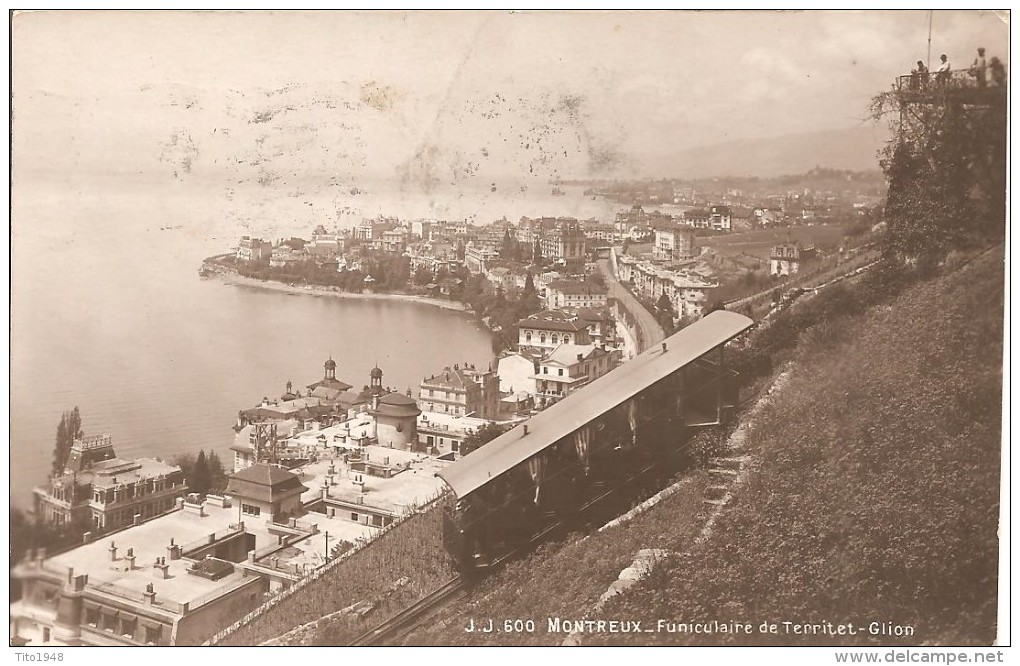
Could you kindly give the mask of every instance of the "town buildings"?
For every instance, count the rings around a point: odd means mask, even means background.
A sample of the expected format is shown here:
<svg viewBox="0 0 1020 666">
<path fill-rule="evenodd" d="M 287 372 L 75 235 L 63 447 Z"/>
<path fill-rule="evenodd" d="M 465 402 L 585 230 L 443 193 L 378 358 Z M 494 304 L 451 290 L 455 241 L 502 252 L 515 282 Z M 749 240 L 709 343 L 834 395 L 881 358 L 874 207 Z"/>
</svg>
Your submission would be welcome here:
<svg viewBox="0 0 1020 666">
<path fill-rule="evenodd" d="M 272 243 L 259 238 L 255 238 L 248 236 L 242 236 L 235 255 L 237 260 L 247 262 L 257 262 L 268 261 L 272 250 Z"/>
<path fill-rule="evenodd" d="M 653 249 L 653 255 L 655 259 L 667 261 L 685 261 L 693 259 L 697 255 L 695 235 L 693 229 L 682 227 L 674 222 L 659 224 L 655 227 L 655 243 Z"/>
<path fill-rule="evenodd" d="M 581 320 L 578 315 L 554 310 L 544 310 L 519 321 L 518 328 L 519 337 L 518 346 L 520 351 L 532 350 L 545 354 L 563 343 L 583 345 L 592 344 L 588 322 Z"/>
<path fill-rule="evenodd" d="M 457 416 L 446 413 L 424 412 L 418 418 L 417 425 L 419 436 L 425 451 L 433 455 L 459 454 L 466 438 L 491 421 L 467 416 Z"/>
<path fill-rule="evenodd" d="M 181 468 L 155 459 L 145 458 L 130 460 L 116 457 L 110 435 L 93 435 L 80 437 L 73 442 L 68 460 L 62 473 L 51 478 L 46 485 L 34 488 L 35 513 L 38 518 L 54 525 L 77 523 L 89 525 L 92 533 L 98 534 L 134 524 L 172 509 L 176 499 L 186 494 L 186 483 Z"/>
<path fill-rule="evenodd" d="M 472 242 L 465 247 L 464 260 L 464 266 L 473 274 L 481 274 L 486 272 L 488 267 L 489 262 L 499 259 L 499 253 L 495 250 L 475 246 Z"/>
<path fill-rule="evenodd" d="M 533 395 L 535 391 L 534 376 L 538 371 L 538 362 L 544 354 L 539 352 L 508 352 L 501 355 L 497 362 L 497 372 L 501 394 L 515 396 L 523 392 L 528 395 Z"/>
<path fill-rule="evenodd" d="M 272 596 L 328 562 L 328 558 L 374 538 L 380 530 L 436 496 L 442 486 L 435 474 L 443 463 L 404 452 L 370 445 L 351 452 L 346 459 L 327 459 L 305 465 L 301 475 L 261 462 L 229 477 L 227 494 L 177 498 L 171 511 L 98 538 L 88 534 L 83 544 L 59 553 L 32 552 L 10 572 L 21 585 L 21 597 L 9 606 L 12 645 L 64 646 L 146 646 L 200 645 L 268 600 Z"/>
<path fill-rule="evenodd" d="M 570 218 L 557 220 L 557 227 L 539 240 L 543 259 L 561 262 L 569 270 L 579 270 L 583 268 L 586 254 L 586 238 L 577 220 Z"/>
<path fill-rule="evenodd" d="M 801 269 L 802 264 L 813 259 L 816 255 L 815 247 L 803 248 L 797 243 L 788 243 L 773 246 L 770 253 L 769 267 L 770 275 L 777 276 L 793 275 Z"/>
<path fill-rule="evenodd" d="M 687 271 L 672 271 L 661 265 L 624 255 L 617 258 L 617 267 L 618 277 L 621 281 L 631 283 L 637 293 L 654 303 L 665 293 L 679 317 L 699 318 L 703 315 L 709 292 L 719 284 L 709 282 L 697 274 Z"/>
<path fill-rule="evenodd" d="M 360 392 L 336 377 L 337 362 L 331 358 L 325 361 L 323 378 L 307 386 L 303 395 L 295 392 L 291 382 L 287 383 L 285 392 L 277 398 L 264 397 L 258 406 L 239 412 L 232 449 L 234 455 L 233 468 L 235 473 L 259 462 L 283 463 L 305 459 L 316 448 L 327 441 L 326 428 L 340 428 L 329 435 L 329 442 L 354 442 L 361 446 L 374 445 L 386 448 L 409 451 L 418 449 L 416 418 L 421 412 L 409 392 L 402 394 L 383 385 L 383 372 L 377 366 L 370 371 L 369 383 Z M 314 433 L 309 441 L 308 433 Z"/>
<path fill-rule="evenodd" d="M 472 416 L 484 419 L 497 419 L 499 405 L 499 384 L 497 374 L 490 370 L 480 370 L 469 364 L 462 365 L 457 364 L 430 377 L 424 378 L 420 386 L 419 399 L 424 411 L 459 416 Z"/>
<path fill-rule="evenodd" d="M 561 344 L 539 361 L 537 373 L 533 377 L 536 384 L 535 394 L 540 407 L 546 407 L 572 393 L 611 370 L 619 361 L 620 352 L 603 349 L 594 345 Z"/>
<path fill-rule="evenodd" d="M 595 283 L 572 280 L 556 280 L 546 283 L 546 296 L 545 301 L 547 308 L 556 309 L 567 307 L 595 307 L 606 306 L 608 289 Z"/>
</svg>

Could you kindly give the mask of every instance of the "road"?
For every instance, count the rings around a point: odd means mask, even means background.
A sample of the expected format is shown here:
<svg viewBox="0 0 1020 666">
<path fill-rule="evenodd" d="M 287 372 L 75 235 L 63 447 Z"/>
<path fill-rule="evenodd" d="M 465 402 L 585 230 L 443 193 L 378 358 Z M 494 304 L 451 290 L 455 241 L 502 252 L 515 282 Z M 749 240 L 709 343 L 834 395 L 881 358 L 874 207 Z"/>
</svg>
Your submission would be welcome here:
<svg viewBox="0 0 1020 666">
<path fill-rule="evenodd" d="M 664 332 L 655 319 L 627 289 L 619 282 L 613 273 L 609 259 L 598 259 L 599 269 L 604 276 L 610 297 L 617 299 L 625 309 L 629 311 L 636 319 L 638 324 L 638 353 L 643 351 L 659 343 L 665 336 Z"/>
</svg>

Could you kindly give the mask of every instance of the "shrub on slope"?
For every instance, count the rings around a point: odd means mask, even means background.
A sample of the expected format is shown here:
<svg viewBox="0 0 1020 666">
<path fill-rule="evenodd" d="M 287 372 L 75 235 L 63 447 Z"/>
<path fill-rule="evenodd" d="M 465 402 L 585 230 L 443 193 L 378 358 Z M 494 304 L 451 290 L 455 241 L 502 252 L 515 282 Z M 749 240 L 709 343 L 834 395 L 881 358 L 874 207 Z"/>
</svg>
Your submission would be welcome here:
<svg viewBox="0 0 1020 666">
<path fill-rule="evenodd" d="M 802 356 L 791 381 L 752 429 L 748 441 L 759 462 L 719 521 L 711 540 L 687 550 L 634 592 L 608 606 L 605 617 L 706 621 L 845 623 L 867 628 L 871 621 L 913 627 L 913 636 L 751 635 L 643 634 L 637 637 L 605 636 L 587 642 L 809 644 L 990 644 L 995 636 L 998 540 L 1003 288 L 1002 249 L 985 255 L 954 273 L 911 287 L 889 305 L 873 308 L 855 318 L 825 322 L 818 326 L 845 326 L 840 335 L 820 330 L 803 338 Z"/>
</svg>

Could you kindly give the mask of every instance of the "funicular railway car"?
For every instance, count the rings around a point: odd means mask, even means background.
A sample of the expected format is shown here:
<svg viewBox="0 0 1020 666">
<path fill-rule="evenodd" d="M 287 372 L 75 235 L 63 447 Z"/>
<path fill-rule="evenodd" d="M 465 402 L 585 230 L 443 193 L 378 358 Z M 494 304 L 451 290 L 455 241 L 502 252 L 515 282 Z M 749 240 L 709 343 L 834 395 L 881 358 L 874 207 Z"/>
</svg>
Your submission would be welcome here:
<svg viewBox="0 0 1020 666">
<path fill-rule="evenodd" d="M 724 346 L 754 324 L 748 317 L 717 310 L 573 394 L 439 472 L 457 499 L 444 516 L 444 544 L 464 570 L 485 570 L 561 526 L 574 524 L 639 487 L 659 470 L 667 469 L 696 427 L 724 423 L 738 402 L 735 373 L 726 368 Z"/>
</svg>

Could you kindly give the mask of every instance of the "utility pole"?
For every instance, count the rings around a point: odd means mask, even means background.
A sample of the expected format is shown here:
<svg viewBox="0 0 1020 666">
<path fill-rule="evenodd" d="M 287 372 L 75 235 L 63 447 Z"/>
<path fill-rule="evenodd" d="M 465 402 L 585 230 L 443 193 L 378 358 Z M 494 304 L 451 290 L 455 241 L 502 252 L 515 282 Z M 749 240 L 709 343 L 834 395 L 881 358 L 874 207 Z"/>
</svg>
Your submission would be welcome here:
<svg viewBox="0 0 1020 666">
<path fill-rule="evenodd" d="M 933 14 L 933 10 L 929 10 L 929 22 L 928 41 L 927 60 L 926 67 L 930 73 L 931 57 L 931 40 L 932 30 Z"/>
</svg>

